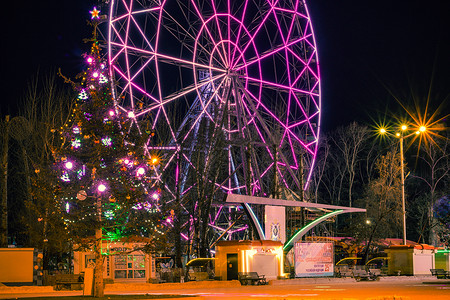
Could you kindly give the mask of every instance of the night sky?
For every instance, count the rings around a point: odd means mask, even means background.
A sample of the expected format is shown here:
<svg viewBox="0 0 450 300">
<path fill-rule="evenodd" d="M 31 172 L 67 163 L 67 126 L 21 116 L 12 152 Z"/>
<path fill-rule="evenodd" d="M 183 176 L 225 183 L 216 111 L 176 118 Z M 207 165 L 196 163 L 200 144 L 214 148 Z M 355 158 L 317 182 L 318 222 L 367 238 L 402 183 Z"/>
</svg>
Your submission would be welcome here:
<svg viewBox="0 0 450 300">
<path fill-rule="evenodd" d="M 441 106 L 440 115 L 449 114 L 448 100 L 450 92 L 450 0 L 380 0 L 376 1 L 346 0 L 308 0 L 308 4 L 318 44 L 322 78 L 322 123 L 325 131 L 354 120 L 368 124 L 377 121 L 389 111 L 400 112 L 400 105 L 394 100 L 394 96 L 411 108 L 415 102 L 424 108 L 431 85 L 429 106 L 430 112 Z M 81 55 L 90 48 L 82 40 L 90 37 L 91 28 L 87 26 L 88 12 L 97 2 L 93 0 L 23 0 L 9 1 L 3 5 L 1 44 L 1 75 L 2 81 L 1 114 L 16 114 L 18 102 L 23 96 L 29 82 L 38 72 L 42 77 L 60 68 L 67 76 L 73 76 L 83 69 Z"/>
</svg>

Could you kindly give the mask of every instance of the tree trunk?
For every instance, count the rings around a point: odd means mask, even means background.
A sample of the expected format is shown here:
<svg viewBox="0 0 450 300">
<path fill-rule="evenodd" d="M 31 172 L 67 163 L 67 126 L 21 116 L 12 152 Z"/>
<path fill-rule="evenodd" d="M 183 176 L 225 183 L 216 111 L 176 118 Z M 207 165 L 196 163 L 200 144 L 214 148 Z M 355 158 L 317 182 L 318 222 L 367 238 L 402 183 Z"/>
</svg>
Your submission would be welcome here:
<svg viewBox="0 0 450 300">
<path fill-rule="evenodd" d="M 101 229 L 96 229 L 96 239 L 94 251 L 95 251 L 95 257 L 94 280 L 94 297 L 95 297 L 99 298 L 104 296 L 103 277 L 103 267 L 102 246 L 102 229 L 100 228 Z"/>
<path fill-rule="evenodd" d="M 99 195 L 96 200 L 97 210 L 99 222 L 98 227 L 95 232 L 95 245 L 94 249 L 95 253 L 95 258 L 94 279 L 94 297 L 100 298 L 104 296 L 103 277 L 103 268 L 102 245 L 102 234 L 101 219 L 102 203 Z"/>
</svg>

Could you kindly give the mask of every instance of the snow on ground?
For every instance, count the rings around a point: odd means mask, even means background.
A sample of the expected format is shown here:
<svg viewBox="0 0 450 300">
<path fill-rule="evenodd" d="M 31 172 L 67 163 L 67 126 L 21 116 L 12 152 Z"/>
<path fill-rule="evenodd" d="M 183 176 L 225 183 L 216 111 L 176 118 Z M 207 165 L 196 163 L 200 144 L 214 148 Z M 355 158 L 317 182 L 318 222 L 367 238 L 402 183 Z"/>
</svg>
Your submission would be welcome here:
<svg viewBox="0 0 450 300">
<path fill-rule="evenodd" d="M 241 286 L 240 282 L 236 280 L 230 281 L 192 281 L 184 283 L 164 283 L 160 284 L 142 283 L 122 283 L 106 284 L 105 291 L 133 290 L 137 291 L 142 290 L 181 289 L 193 289 L 216 288 L 226 288 L 237 287 Z"/>
<path fill-rule="evenodd" d="M 230 281 L 194 281 L 183 283 L 169 283 L 155 284 L 138 282 L 132 283 L 134 282 L 106 284 L 105 288 L 105 292 L 125 291 L 178 290 L 201 289 L 230 288 L 241 287 L 240 283 L 236 280 Z M 354 282 L 356 281 L 352 278 L 298 278 L 294 279 L 269 281 L 269 285 L 279 286 L 283 285 L 290 286 L 290 285 L 315 284 Z M 31 293 L 49 293 L 54 292 L 53 286 L 5 286 L 0 283 L 0 294 L 17 294 L 22 293 L 26 294 Z M 382 281 L 395 283 L 401 281 L 414 281 L 430 283 L 450 284 L 450 280 L 446 280 L 442 279 L 438 280 L 433 276 L 389 276 L 385 277 L 382 277 L 378 280 Z"/>
<path fill-rule="evenodd" d="M 238 280 L 233 280 L 231 281 L 194 281 L 183 283 L 165 283 L 161 284 L 141 283 L 131 283 L 133 282 L 106 284 L 105 287 L 105 291 L 118 291 L 131 290 L 135 291 L 152 290 L 184 289 L 193 289 L 216 288 L 228 288 L 241 286 Z M 54 292 L 53 286 L 5 286 L 0 283 L 0 294 L 30 293 L 45 293 Z"/>
</svg>

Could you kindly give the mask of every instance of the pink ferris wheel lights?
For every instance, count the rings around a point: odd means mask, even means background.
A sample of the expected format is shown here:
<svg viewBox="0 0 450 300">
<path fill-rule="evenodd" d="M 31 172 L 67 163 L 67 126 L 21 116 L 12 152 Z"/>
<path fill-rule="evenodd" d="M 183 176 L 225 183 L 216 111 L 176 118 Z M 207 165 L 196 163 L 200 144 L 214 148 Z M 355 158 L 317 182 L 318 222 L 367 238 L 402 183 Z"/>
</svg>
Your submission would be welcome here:
<svg viewBox="0 0 450 300">
<path fill-rule="evenodd" d="M 164 180 L 166 195 L 188 195 L 194 188 L 194 174 L 204 174 L 195 161 L 197 151 L 204 151 L 203 161 L 212 162 L 218 158 L 204 149 L 212 149 L 215 144 L 222 144 L 223 172 L 213 179 L 206 174 L 204 180 L 213 183 L 217 190 L 222 192 L 258 195 L 270 195 L 276 181 L 280 189 L 299 191 L 306 189 L 313 170 L 319 137 L 321 102 L 318 55 L 310 18 L 304 0 L 244 0 L 240 1 L 218 0 L 177 0 L 155 1 L 111 0 L 108 39 L 108 56 L 115 89 L 114 96 L 117 102 L 116 111 L 124 112 L 137 127 L 135 120 L 150 116 L 150 129 L 165 128 L 167 133 L 158 145 L 148 145 L 147 153 L 159 152 L 165 166 L 155 169 Z M 194 211 L 199 207 L 197 203 L 187 205 L 184 211 Z M 213 217 L 214 223 L 220 222 L 220 217 Z M 175 106 L 179 109 L 174 117 Z"/>
</svg>

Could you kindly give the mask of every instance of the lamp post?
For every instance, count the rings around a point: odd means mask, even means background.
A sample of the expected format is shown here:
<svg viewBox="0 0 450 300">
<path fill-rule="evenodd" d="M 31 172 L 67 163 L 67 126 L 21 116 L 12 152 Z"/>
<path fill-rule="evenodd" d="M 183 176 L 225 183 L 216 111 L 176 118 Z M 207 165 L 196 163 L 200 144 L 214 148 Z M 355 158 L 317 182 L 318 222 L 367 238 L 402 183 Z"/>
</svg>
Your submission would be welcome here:
<svg viewBox="0 0 450 300">
<path fill-rule="evenodd" d="M 420 126 L 416 131 L 405 136 L 404 133 L 408 128 L 407 125 L 401 125 L 400 132 L 395 134 L 399 139 L 400 149 L 401 171 L 401 184 L 402 206 L 402 218 L 403 240 L 403 245 L 406 245 L 406 216 L 405 193 L 405 185 L 404 164 L 404 152 L 403 143 L 404 139 L 412 136 L 417 135 L 426 131 L 426 126 Z M 389 134 L 385 128 L 380 128 L 380 134 Z"/>
<path fill-rule="evenodd" d="M 404 167 L 404 163 L 403 142 L 403 138 L 404 140 L 403 131 L 407 129 L 406 128 L 403 130 L 404 126 L 403 124 L 402 129 L 400 136 L 400 142 L 399 140 L 400 146 L 400 150 L 401 170 L 401 181 L 402 201 L 402 209 L 403 239 L 403 245 L 406 245 L 406 216 L 405 195 L 405 184 Z"/>
</svg>

